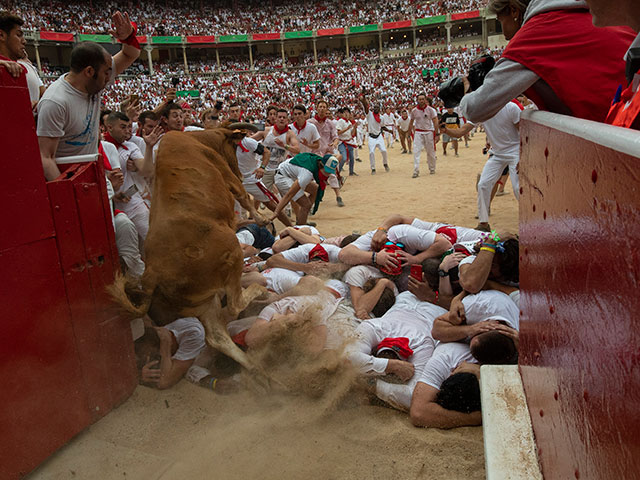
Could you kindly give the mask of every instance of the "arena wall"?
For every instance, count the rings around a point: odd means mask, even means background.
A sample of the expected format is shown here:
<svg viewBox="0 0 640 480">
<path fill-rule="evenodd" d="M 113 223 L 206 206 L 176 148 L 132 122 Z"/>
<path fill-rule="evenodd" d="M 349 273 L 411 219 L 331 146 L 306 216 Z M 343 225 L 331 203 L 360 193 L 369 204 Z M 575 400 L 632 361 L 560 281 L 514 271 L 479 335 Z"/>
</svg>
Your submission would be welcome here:
<svg viewBox="0 0 640 480">
<path fill-rule="evenodd" d="M 545 479 L 640 479 L 640 330 L 638 326 L 640 267 L 640 135 L 634 131 L 542 112 L 526 112 L 521 123 L 522 155 L 520 165 L 521 186 L 520 217 L 521 261 L 521 352 L 520 367 L 537 444 L 538 454 Z"/>
<path fill-rule="evenodd" d="M 5 479 L 21 478 L 74 436 L 127 398 L 134 390 L 137 380 L 129 322 L 111 309 L 105 286 L 112 282 L 119 263 L 105 185 L 105 178 L 100 162 L 69 166 L 55 181 L 45 182 L 25 77 L 13 79 L 3 67 L 0 71 L 0 111 L 11 113 L 0 116 L 0 127 L 6 140 L 2 142 L 2 157 L 5 167 L 0 198 L 3 208 L 3 233 L 0 237 L 0 302 L 2 306 L 0 346 L 0 478 Z"/>
</svg>

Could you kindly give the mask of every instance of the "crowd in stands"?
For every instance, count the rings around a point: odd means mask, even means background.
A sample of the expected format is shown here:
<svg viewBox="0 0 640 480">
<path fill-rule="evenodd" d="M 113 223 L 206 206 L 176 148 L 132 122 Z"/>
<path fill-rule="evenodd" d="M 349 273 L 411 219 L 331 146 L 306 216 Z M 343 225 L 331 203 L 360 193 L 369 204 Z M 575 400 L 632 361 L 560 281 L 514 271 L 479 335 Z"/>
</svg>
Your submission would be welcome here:
<svg viewBox="0 0 640 480">
<path fill-rule="evenodd" d="M 357 94 L 363 87 L 372 91 L 373 99 L 386 105 L 401 106 L 411 105 L 419 91 L 435 94 L 440 83 L 466 71 L 472 59 L 484 51 L 479 45 L 468 48 L 454 51 L 442 56 L 425 57 L 421 55 L 405 57 L 399 60 L 378 61 L 370 63 L 334 64 L 329 70 L 326 65 L 273 72 L 245 73 L 233 72 L 233 65 L 240 65 L 248 71 L 248 57 L 245 64 L 235 60 L 230 64 L 222 63 L 224 74 L 202 76 L 202 73 L 211 73 L 216 64 L 189 64 L 189 75 L 184 75 L 184 66 L 182 62 L 154 65 L 155 76 L 137 75 L 133 78 L 120 78 L 104 93 L 107 107 L 114 108 L 124 96 L 132 93 L 139 94 L 144 108 L 155 108 L 171 85 L 171 78 L 180 78 L 178 90 L 199 90 L 201 96 L 194 106 L 203 109 L 212 107 L 218 99 L 234 100 L 241 103 L 246 116 L 256 120 L 264 120 L 264 103 L 275 102 L 289 109 L 298 103 L 313 102 L 324 94 L 337 103 L 344 103 L 358 107 Z M 274 55 L 263 62 L 257 56 L 257 66 L 268 64 L 268 69 L 281 63 L 281 57 Z M 365 51 L 364 56 L 376 54 L 374 49 Z M 423 70 L 433 71 L 423 78 Z M 501 51 L 491 51 L 492 55 L 499 56 Z"/>
<path fill-rule="evenodd" d="M 220 35 L 338 28 L 347 26 L 396 21 L 433 16 L 477 9 L 485 5 L 486 0 L 438 0 L 434 1 L 406 0 L 395 0 L 368 2 L 363 0 L 349 0 L 345 2 L 334 0 L 287 2 L 280 0 L 261 1 L 257 0 L 244 1 L 232 6 L 227 2 L 210 2 L 203 0 L 191 0 L 169 4 L 162 0 L 120 1 L 107 1 L 81 2 L 77 0 L 65 1 L 55 0 L 15 1 L 1 0 L 0 9 L 10 8 L 25 20 L 29 28 L 62 32 L 107 34 L 111 20 L 103 12 L 120 10 L 135 12 L 139 34 L 156 36 L 175 35 Z"/>
</svg>

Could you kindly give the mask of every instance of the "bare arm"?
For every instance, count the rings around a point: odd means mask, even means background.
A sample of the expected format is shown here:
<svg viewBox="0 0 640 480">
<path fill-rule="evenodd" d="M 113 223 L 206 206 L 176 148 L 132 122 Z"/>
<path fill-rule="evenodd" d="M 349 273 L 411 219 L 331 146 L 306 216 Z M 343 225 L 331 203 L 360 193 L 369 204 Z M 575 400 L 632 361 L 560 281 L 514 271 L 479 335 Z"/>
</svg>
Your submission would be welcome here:
<svg viewBox="0 0 640 480">
<path fill-rule="evenodd" d="M 382 294 L 386 288 L 394 289 L 394 284 L 390 280 L 383 278 L 377 279 L 377 282 L 373 289 L 365 293 L 364 290 L 358 287 L 351 286 L 350 288 L 352 295 L 352 301 L 357 318 L 363 318 L 357 313 L 366 314 L 365 318 L 369 318 L 369 314 L 377 304 Z M 356 292 L 356 296 L 353 295 L 354 291 Z"/>
<path fill-rule="evenodd" d="M 195 360 L 177 360 L 172 358 L 171 349 L 171 333 L 165 329 L 160 329 L 160 353 L 161 357 L 160 366 L 160 377 L 157 384 L 157 389 L 168 389 L 177 383 L 186 373 Z"/>
<path fill-rule="evenodd" d="M 476 126 L 471 123 L 465 123 L 462 127 L 454 129 L 450 129 L 445 126 L 444 129 L 444 133 L 449 136 L 453 138 L 461 138 L 472 130 Z"/>
<path fill-rule="evenodd" d="M 292 227 L 287 227 L 281 231 L 280 236 L 281 238 L 276 241 L 272 246 L 272 248 L 275 253 L 279 253 L 292 247 L 296 242 L 301 244 L 310 243 L 316 244 L 321 243 L 320 237 L 312 234 L 310 229 L 307 227 L 296 229 Z"/>
<path fill-rule="evenodd" d="M 282 211 L 285 207 L 293 198 L 297 194 L 300 189 L 300 185 L 298 180 L 296 179 L 291 187 L 287 193 L 281 199 L 273 213 L 273 215 L 270 221 L 273 221 Z"/>
<path fill-rule="evenodd" d="M 489 251 L 481 250 L 471 264 L 464 264 L 459 267 L 459 281 L 463 289 L 470 293 L 478 293 L 484 286 L 490 274 L 493 260 L 495 254 Z"/>
<path fill-rule="evenodd" d="M 55 160 L 55 155 L 59 141 L 59 138 L 47 137 L 38 137 L 38 140 L 45 177 L 47 181 L 52 181 L 60 175 L 60 171 L 57 166 Z"/>
<path fill-rule="evenodd" d="M 400 261 L 393 255 L 383 251 L 377 252 L 374 257 L 374 252 L 361 250 L 354 245 L 348 245 L 340 251 L 339 256 L 340 261 L 348 265 L 365 265 L 384 266 L 389 269 L 395 268 Z M 373 258 L 375 258 L 375 265 L 373 262 Z"/>
<path fill-rule="evenodd" d="M 381 249 L 388 240 L 387 234 L 390 227 L 400 224 L 411 224 L 416 218 L 399 214 L 392 214 L 384 219 L 376 231 L 372 239 L 371 244 L 372 249 L 376 251 Z"/>
<path fill-rule="evenodd" d="M 300 145 L 298 140 L 294 133 L 292 131 L 288 131 L 286 139 L 287 139 L 287 144 L 285 144 L 285 149 L 290 153 L 294 155 L 296 155 L 301 152 L 300 151 Z"/>
<path fill-rule="evenodd" d="M 359 99 L 362 104 L 366 115 L 368 115 L 369 111 L 369 103 L 365 96 L 363 94 Z"/>
<path fill-rule="evenodd" d="M 141 50 L 127 44 L 122 44 L 122 50 L 114 56 L 115 72 L 116 76 L 120 74 L 133 63 L 139 57 Z M 114 29 L 110 31 L 111 34 L 120 40 L 124 40 L 129 37 L 132 32 L 133 34 L 133 27 L 127 13 L 123 14 L 118 11 L 114 14 L 112 18 Z"/>
<path fill-rule="evenodd" d="M 266 268 L 281 268 L 290 270 L 295 271 L 301 271 L 307 273 L 311 273 L 310 263 L 300 263 L 289 260 L 284 257 L 281 252 L 268 258 L 265 264 Z"/>
<path fill-rule="evenodd" d="M 482 424 L 482 416 L 480 411 L 473 412 L 468 414 L 445 409 L 436 403 L 437 394 L 439 390 L 419 381 L 415 388 L 411 402 L 410 415 L 411 421 L 414 426 L 446 429 L 464 426 L 473 426 Z"/>
</svg>

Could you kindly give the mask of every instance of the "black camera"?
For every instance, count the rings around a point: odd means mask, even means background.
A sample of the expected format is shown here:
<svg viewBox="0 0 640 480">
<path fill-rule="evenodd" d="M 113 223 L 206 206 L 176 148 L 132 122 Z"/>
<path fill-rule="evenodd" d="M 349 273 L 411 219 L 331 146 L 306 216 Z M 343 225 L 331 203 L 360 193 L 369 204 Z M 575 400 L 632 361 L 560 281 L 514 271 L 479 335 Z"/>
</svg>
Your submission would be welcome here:
<svg viewBox="0 0 640 480">
<path fill-rule="evenodd" d="M 482 85 L 486 76 L 495 64 L 495 59 L 489 55 L 483 55 L 472 62 L 467 76 L 470 86 L 469 91 L 474 91 Z M 452 108 L 458 106 L 464 94 L 464 83 L 461 77 L 456 77 L 441 84 L 440 89 L 437 96 L 442 99 L 446 108 Z"/>
</svg>

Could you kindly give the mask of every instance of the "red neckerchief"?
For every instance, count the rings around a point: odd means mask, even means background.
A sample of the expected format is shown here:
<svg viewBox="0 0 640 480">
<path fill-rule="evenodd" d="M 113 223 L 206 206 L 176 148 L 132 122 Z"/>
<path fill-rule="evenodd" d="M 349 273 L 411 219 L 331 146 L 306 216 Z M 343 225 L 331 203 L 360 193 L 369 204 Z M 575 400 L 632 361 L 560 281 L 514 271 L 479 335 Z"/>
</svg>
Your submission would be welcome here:
<svg viewBox="0 0 640 480">
<path fill-rule="evenodd" d="M 407 337 L 394 337 L 396 338 L 387 337 L 380 342 L 376 348 L 376 352 L 379 353 L 383 349 L 389 349 L 395 352 L 402 359 L 406 360 L 412 356 L 414 352 L 410 347 L 409 340 Z"/>
<path fill-rule="evenodd" d="M 293 123 L 293 125 L 296 130 L 298 135 L 300 134 L 300 130 L 301 132 L 306 126 L 306 119 L 302 127 L 300 128 L 298 128 L 296 122 Z"/>
<path fill-rule="evenodd" d="M 286 124 L 283 130 L 279 130 L 276 124 L 273 127 L 274 131 L 279 135 L 276 136 L 279 136 L 285 133 L 289 130 L 289 126 L 287 125 Z"/>
<path fill-rule="evenodd" d="M 381 121 L 380 114 L 375 114 L 377 113 L 372 112 L 372 114 L 376 122 L 381 123 Z"/>
<path fill-rule="evenodd" d="M 242 143 L 242 140 L 241 140 L 238 145 L 238 146 L 242 151 L 246 153 L 249 152 L 249 149 L 245 148 Z"/>
<path fill-rule="evenodd" d="M 308 255 L 309 261 L 314 260 L 312 259 L 318 258 L 322 261 L 327 262 L 329 262 L 329 258 L 328 253 L 321 245 L 322 244 L 318 244 L 312 249 L 311 249 Z"/>
<path fill-rule="evenodd" d="M 315 118 L 315 120 L 321 123 L 323 123 L 327 118 L 328 117 L 320 118 L 316 113 Z"/>
<path fill-rule="evenodd" d="M 102 156 L 103 161 L 104 169 L 110 171 L 112 170 L 112 167 L 109 161 L 106 153 L 100 141 L 99 144 L 98 148 L 99 152 Z"/>
<path fill-rule="evenodd" d="M 428 105 L 423 108 L 421 108 L 418 104 L 416 107 L 417 109 L 423 111 L 423 113 L 426 109 Z"/>
<path fill-rule="evenodd" d="M 105 142 L 106 141 L 116 146 L 116 148 L 120 148 L 121 147 L 125 149 L 126 150 L 128 150 L 128 148 L 122 144 L 116 141 L 110 134 L 111 133 L 106 132 L 104 135 Z"/>
</svg>

